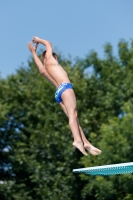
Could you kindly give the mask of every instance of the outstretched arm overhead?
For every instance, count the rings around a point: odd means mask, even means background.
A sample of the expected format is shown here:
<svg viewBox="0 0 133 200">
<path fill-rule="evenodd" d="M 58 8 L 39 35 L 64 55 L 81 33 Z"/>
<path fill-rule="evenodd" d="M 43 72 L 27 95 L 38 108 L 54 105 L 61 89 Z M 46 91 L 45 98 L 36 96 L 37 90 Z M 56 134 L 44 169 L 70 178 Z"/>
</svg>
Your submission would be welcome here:
<svg viewBox="0 0 133 200">
<path fill-rule="evenodd" d="M 50 42 L 46 40 L 42 39 L 38 37 L 33 37 L 32 42 L 33 42 L 37 44 L 41 43 L 42 44 L 45 46 L 46 46 L 46 50 L 47 54 L 46 52 L 46 57 L 48 57 L 52 56 L 52 46 Z"/>
<path fill-rule="evenodd" d="M 41 74 L 43 74 L 47 80 L 48 80 L 54 85 L 55 85 L 56 88 L 57 86 L 57 84 L 53 79 L 48 73 L 47 71 L 40 60 L 36 53 L 36 50 L 38 45 L 37 41 L 35 47 L 33 46 L 31 42 L 28 42 L 28 47 L 33 56 L 35 62 L 38 67 L 39 70 Z"/>
</svg>

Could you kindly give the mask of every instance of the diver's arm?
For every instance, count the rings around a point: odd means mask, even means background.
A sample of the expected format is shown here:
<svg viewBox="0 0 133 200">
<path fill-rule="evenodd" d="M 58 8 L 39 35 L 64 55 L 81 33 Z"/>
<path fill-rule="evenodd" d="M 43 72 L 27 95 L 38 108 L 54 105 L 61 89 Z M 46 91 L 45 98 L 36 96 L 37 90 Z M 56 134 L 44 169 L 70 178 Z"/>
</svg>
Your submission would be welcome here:
<svg viewBox="0 0 133 200">
<path fill-rule="evenodd" d="M 29 41 L 28 46 L 28 47 L 32 54 L 35 62 L 38 68 L 40 73 L 43 75 L 44 75 L 44 77 L 48 80 L 54 85 L 55 85 L 56 88 L 57 86 L 57 84 L 51 76 L 50 76 L 45 68 L 39 58 L 36 53 L 36 48 L 32 46 L 32 45 Z"/>
<path fill-rule="evenodd" d="M 40 60 L 36 54 L 37 53 L 32 53 L 34 60 L 39 69 L 40 73 L 49 81 L 54 85 L 55 85 L 56 88 L 57 86 L 57 84 L 53 79 L 48 73 L 47 71 Z"/>
<path fill-rule="evenodd" d="M 46 52 L 47 52 L 46 56 L 52 56 L 52 46 L 50 42 L 46 40 L 36 37 L 33 37 L 32 41 L 35 43 L 39 43 L 43 44 L 46 48 Z"/>
</svg>

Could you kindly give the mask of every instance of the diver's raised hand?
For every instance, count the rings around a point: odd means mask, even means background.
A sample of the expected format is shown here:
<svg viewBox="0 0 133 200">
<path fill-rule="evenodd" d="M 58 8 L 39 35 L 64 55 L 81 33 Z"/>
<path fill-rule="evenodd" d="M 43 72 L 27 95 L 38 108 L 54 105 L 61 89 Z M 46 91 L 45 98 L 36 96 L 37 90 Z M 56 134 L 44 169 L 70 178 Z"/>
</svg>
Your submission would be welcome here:
<svg viewBox="0 0 133 200">
<path fill-rule="evenodd" d="M 37 47 L 36 46 L 34 47 L 31 42 L 28 42 L 27 44 L 30 51 L 32 53 L 36 52 Z"/>
<path fill-rule="evenodd" d="M 33 43 L 39 44 L 41 40 L 39 37 L 33 37 L 32 40 Z"/>
</svg>

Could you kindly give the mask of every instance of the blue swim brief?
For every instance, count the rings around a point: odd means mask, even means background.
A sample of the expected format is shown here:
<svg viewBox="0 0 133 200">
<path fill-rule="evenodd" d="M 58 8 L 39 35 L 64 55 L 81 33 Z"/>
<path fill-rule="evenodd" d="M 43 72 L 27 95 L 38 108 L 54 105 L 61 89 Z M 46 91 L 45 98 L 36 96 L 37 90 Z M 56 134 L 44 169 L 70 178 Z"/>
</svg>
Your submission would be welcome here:
<svg viewBox="0 0 133 200">
<path fill-rule="evenodd" d="M 59 86 L 56 91 L 55 94 L 56 103 L 57 102 L 59 103 L 62 102 L 62 100 L 61 96 L 63 92 L 67 89 L 73 89 L 72 84 L 70 83 L 63 83 L 60 85 Z"/>
</svg>

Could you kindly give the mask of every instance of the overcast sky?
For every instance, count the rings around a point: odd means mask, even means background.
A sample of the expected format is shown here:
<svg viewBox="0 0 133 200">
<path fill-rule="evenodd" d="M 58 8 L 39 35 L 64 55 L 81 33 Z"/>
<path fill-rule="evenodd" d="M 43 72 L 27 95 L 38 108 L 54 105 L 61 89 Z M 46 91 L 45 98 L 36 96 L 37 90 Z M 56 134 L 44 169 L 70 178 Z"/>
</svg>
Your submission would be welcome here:
<svg viewBox="0 0 133 200">
<path fill-rule="evenodd" d="M 1 0 L 0 5 L 0 71 L 3 78 L 12 73 L 15 73 L 16 69 L 23 63 L 27 66 L 27 61 L 31 55 L 27 47 L 27 42 L 31 40 L 34 35 L 48 40 L 52 43 L 53 47 L 58 49 L 66 58 L 70 54 L 73 58 L 77 56 L 84 58 L 89 51 L 93 49 L 101 56 L 103 55 L 103 47 L 107 42 L 111 43 L 114 49 L 114 54 L 117 54 L 117 44 L 122 38 L 129 42 L 133 37 L 133 0 L 46 0 L 22 0 L 24 1 L 16 0 L 7 0 L 3 1 Z"/>
</svg>

